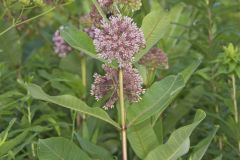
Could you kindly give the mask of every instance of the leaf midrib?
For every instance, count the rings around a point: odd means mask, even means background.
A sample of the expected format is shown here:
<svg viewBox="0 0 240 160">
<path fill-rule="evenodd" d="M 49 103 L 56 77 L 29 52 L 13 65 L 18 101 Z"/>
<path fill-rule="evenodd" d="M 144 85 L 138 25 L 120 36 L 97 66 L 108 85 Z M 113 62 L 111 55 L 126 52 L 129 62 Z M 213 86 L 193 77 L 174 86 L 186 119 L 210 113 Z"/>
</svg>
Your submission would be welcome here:
<svg viewBox="0 0 240 160">
<path fill-rule="evenodd" d="M 155 30 L 163 18 L 164 17 L 166 16 L 166 13 L 163 14 L 165 15 L 158 20 L 160 21 L 157 21 L 157 24 L 156 22 L 153 28 L 149 33 L 145 39 L 146 39 L 146 41 L 150 38 L 152 34 Z M 160 11 L 155 11 L 158 12 Z"/>
</svg>

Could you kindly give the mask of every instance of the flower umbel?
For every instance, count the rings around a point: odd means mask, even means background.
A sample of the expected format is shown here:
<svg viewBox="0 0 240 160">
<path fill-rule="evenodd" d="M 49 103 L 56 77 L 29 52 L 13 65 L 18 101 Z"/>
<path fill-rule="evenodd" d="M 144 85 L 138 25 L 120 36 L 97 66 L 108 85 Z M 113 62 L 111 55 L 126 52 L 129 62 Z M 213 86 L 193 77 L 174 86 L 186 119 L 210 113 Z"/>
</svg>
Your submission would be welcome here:
<svg viewBox="0 0 240 160">
<path fill-rule="evenodd" d="M 110 17 L 110 22 L 102 21 L 101 29 L 96 28 L 95 33 L 94 44 L 98 53 L 100 57 L 106 59 L 109 63 L 113 60 L 118 60 L 116 61 L 120 64 L 124 64 L 130 62 L 133 58 L 134 54 L 138 52 L 140 48 L 144 47 L 145 45 L 145 41 L 143 32 L 140 30 L 130 17 L 127 17 L 118 16 L 114 17 Z"/>
<path fill-rule="evenodd" d="M 61 26 L 59 31 L 58 29 L 54 34 L 52 39 L 54 44 L 54 52 L 60 57 L 64 57 L 69 53 L 70 53 L 71 50 L 72 52 L 72 49 L 64 40 L 61 36 L 60 34 L 60 30 L 64 28 L 62 27 Z"/>
<path fill-rule="evenodd" d="M 142 57 L 139 61 L 139 64 L 141 64 L 151 68 L 160 68 L 158 67 L 166 69 L 168 68 L 168 59 L 167 55 L 160 49 L 155 47 L 151 49 L 150 49 L 147 54 Z"/>
<path fill-rule="evenodd" d="M 91 95 L 95 96 L 96 100 L 100 100 L 101 99 L 105 96 L 110 96 L 110 97 L 103 108 L 106 109 L 113 108 L 115 103 L 118 99 L 118 89 L 119 85 L 118 70 L 110 67 L 106 65 L 103 65 L 103 68 L 106 73 L 104 76 L 97 74 L 94 75 L 95 80 L 92 86 L 91 93 Z M 140 95 L 145 92 L 141 85 L 142 85 L 143 82 L 137 70 L 131 67 L 133 66 L 129 65 L 125 65 L 123 69 L 123 82 L 124 82 L 123 86 L 124 90 L 124 94 L 129 101 L 130 102 L 136 102 L 140 100 Z"/>
</svg>

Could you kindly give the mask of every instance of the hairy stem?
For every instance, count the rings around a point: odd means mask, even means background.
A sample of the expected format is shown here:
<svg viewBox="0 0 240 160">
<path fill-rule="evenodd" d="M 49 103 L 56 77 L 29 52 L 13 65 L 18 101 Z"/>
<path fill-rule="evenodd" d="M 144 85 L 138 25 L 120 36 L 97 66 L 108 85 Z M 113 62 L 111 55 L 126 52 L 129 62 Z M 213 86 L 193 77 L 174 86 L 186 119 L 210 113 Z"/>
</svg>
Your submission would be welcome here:
<svg viewBox="0 0 240 160">
<path fill-rule="evenodd" d="M 119 72 L 119 96 L 120 102 L 121 118 L 121 122 L 122 130 L 121 128 L 122 140 L 122 154 L 123 154 L 122 158 L 123 160 L 127 160 L 127 141 L 126 128 L 127 130 L 126 125 L 126 113 L 124 104 L 124 100 L 123 83 L 123 71 L 120 67 Z"/>
</svg>

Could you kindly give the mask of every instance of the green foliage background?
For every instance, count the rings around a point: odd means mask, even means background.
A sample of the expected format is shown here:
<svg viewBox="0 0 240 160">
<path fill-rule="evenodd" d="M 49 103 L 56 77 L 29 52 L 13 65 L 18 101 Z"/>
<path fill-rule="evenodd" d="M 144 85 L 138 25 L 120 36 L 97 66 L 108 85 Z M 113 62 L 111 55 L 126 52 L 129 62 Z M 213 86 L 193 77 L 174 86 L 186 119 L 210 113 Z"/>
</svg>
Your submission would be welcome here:
<svg viewBox="0 0 240 160">
<path fill-rule="evenodd" d="M 118 104 L 116 109 L 105 111 L 101 108 L 105 101 L 97 101 L 89 94 L 94 72 L 103 73 L 101 65 L 104 61 L 96 56 L 95 49 L 90 38 L 82 31 L 83 27 L 78 18 L 91 10 L 92 1 L 86 0 L 67 1 L 61 0 L 54 0 L 50 5 L 47 1 L 35 0 L 28 1 L 0 0 L 0 159 L 35 160 L 57 160 L 61 158 L 65 160 L 94 159 L 108 160 L 115 159 L 121 159 L 120 122 L 118 115 Z M 133 160 L 143 159 L 150 160 L 186 160 L 214 159 L 233 160 L 240 160 L 240 126 L 238 109 L 240 90 L 240 50 L 236 50 L 240 45 L 240 0 L 143 0 L 141 9 L 133 13 L 129 14 L 143 31 L 147 42 L 145 48 L 135 55 L 135 64 L 145 81 L 147 81 L 147 69 L 136 63 L 151 47 L 156 46 L 164 50 L 169 59 L 169 70 L 157 70 L 152 83 L 147 85 L 148 87 L 140 102 L 127 105 L 128 143 L 128 159 Z M 61 25 L 68 26 L 60 33 L 64 38 L 75 50 L 65 58 L 60 58 L 55 55 L 53 50 L 52 35 Z M 83 63 L 87 74 L 83 78 Z M 76 122 L 77 113 L 81 115 L 81 119 Z M 87 86 L 83 83 L 85 77 Z"/>
</svg>

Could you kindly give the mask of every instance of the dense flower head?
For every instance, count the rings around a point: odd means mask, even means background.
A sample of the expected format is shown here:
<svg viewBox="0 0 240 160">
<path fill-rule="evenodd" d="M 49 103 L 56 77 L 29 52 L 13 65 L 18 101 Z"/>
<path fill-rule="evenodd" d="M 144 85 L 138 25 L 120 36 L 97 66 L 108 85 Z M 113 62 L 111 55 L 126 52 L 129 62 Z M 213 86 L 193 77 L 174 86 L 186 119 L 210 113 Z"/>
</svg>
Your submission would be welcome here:
<svg viewBox="0 0 240 160">
<path fill-rule="evenodd" d="M 142 57 L 139 61 L 139 64 L 145 65 L 145 66 L 153 68 L 163 68 L 167 69 L 168 67 L 168 58 L 166 54 L 160 49 L 155 47 L 153 47 L 153 48 L 149 50 L 147 54 Z"/>
<path fill-rule="evenodd" d="M 113 0 L 98 0 L 99 3 L 101 7 L 108 7 L 112 5 L 113 4 Z"/>
<path fill-rule="evenodd" d="M 110 22 L 102 21 L 101 29 L 96 28 L 95 31 L 94 45 L 95 45 L 97 51 L 99 56 L 104 59 L 108 60 L 108 62 L 112 62 L 110 61 L 115 60 L 120 64 L 125 64 L 126 62 L 130 62 L 133 58 L 134 54 L 138 52 L 140 48 L 144 47 L 145 45 L 145 41 L 143 32 L 140 30 L 130 17 L 125 17 L 119 16 L 113 17 L 114 16 L 110 17 Z"/>
<path fill-rule="evenodd" d="M 103 65 L 103 68 L 106 73 L 104 76 L 102 76 L 98 74 L 94 74 L 95 81 L 94 82 L 91 89 L 91 95 L 95 96 L 96 100 L 99 100 L 106 96 L 110 97 L 103 108 L 106 109 L 113 108 L 115 103 L 118 99 L 118 87 L 119 85 L 118 70 L 114 68 L 112 68 L 107 65 Z M 140 100 L 140 95 L 145 92 L 141 85 L 143 82 L 141 77 L 136 69 L 132 68 L 132 66 L 130 65 L 125 65 L 123 69 L 123 88 L 125 97 L 130 101 L 128 102 L 136 102 Z"/>
<path fill-rule="evenodd" d="M 72 49 L 64 40 L 62 36 L 61 38 L 60 31 L 62 28 L 63 30 L 63 27 L 60 27 L 60 30 L 57 30 L 54 34 L 52 39 L 54 44 L 54 52 L 60 57 L 64 57 L 69 53 L 71 53 L 69 52 L 73 50 Z"/>
</svg>

